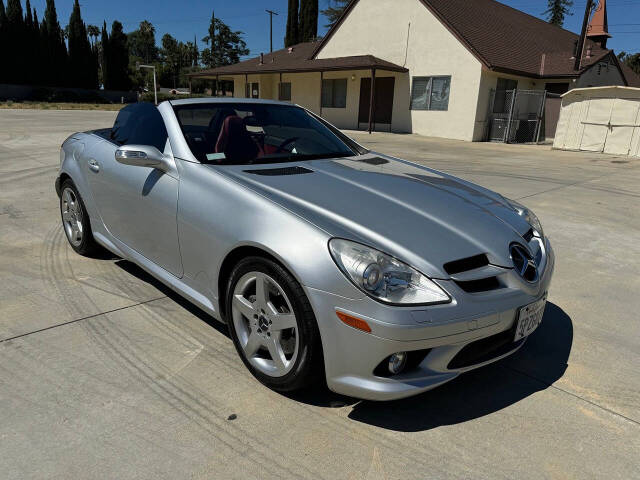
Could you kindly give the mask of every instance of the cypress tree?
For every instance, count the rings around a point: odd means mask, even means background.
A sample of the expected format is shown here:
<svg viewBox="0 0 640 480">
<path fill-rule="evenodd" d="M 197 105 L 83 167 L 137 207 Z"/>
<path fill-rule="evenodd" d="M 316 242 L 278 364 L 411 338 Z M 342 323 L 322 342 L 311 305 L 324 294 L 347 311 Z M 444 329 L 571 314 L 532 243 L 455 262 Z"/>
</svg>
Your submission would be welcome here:
<svg viewBox="0 0 640 480">
<path fill-rule="evenodd" d="M 101 50 L 100 55 L 101 74 L 102 84 L 105 89 L 110 89 L 110 83 L 108 77 L 108 63 L 109 41 L 107 29 L 106 25 L 106 21 L 103 21 L 103 25 L 101 33 L 101 37 L 100 46 Z"/>
<path fill-rule="evenodd" d="M 295 44 L 299 43 L 299 29 L 298 20 L 299 0 L 289 0 L 288 5 L 288 13 L 286 29 L 285 44 L 285 48 Z"/>
<path fill-rule="evenodd" d="M 46 0 L 46 7 L 41 29 L 42 50 L 44 63 L 43 67 L 47 76 L 46 83 L 53 86 L 65 86 L 67 83 L 67 66 L 68 62 L 66 46 L 64 40 L 64 36 L 59 24 L 54 0 Z"/>
<path fill-rule="evenodd" d="M 86 27 L 82 20 L 78 0 L 75 0 L 69 23 L 68 47 L 69 53 L 69 64 L 75 86 L 92 89 L 97 88 L 97 75 L 93 72 L 95 65 L 90 43 L 87 34 Z"/>
<path fill-rule="evenodd" d="M 25 75 L 26 57 L 28 53 L 25 47 L 25 27 L 22 7 L 20 0 L 8 0 L 6 12 L 7 19 L 6 40 L 13 46 L 7 50 L 7 81 L 10 83 L 15 83 L 19 84 L 24 83 L 27 79 Z"/>
<path fill-rule="evenodd" d="M 3 46 L 7 44 L 5 40 L 6 38 L 6 34 L 7 20 L 5 8 L 3 0 L 0 0 L 0 46 L 5 47 Z M 5 83 L 7 76 L 7 69 L 6 48 L 0 48 L 0 64 L 3 68 L 0 68 L 0 83 Z"/>
<path fill-rule="evenodd" d="M 299 27 L 299 42 L 307 42 L 315 40 L 317 36 L 318 10 L 318 0 L 301 0 Z"/>
<path fill-rule="evenodd" d="M 123 30 L 122 24 L 118 21 L 113 21 L 109 42 L 109 50 L 107 71 L 111 89 L 120 90 L 129 90 L 131 86 L 131 82 L 128 69 L 129 61 L 129 53 L 127 43 L 127 37 Z"/>
</svg>

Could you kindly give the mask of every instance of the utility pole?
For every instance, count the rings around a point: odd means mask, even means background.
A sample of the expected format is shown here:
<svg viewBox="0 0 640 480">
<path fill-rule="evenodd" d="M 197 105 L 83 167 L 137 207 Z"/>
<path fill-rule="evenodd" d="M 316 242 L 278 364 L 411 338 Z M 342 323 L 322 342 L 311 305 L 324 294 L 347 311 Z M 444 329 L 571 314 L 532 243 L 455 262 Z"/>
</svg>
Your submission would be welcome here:
<svg viewBox="0 0 640 480">
<path fill-rule="evenodd" d="M 593 0 L 587 0 L 584 19 L 580 37 L 578 42 L 575 61 L 574 68 L 577 71 L 579 71 L 581 67 L 582 58 L 586 41 L 587 30 L 591 12 L 593 7 Z"/>
<path fill-rule="evenodd" d="M 273 15 L 279 16 L 277 15 L 280 15 L 276 12 L 271 10 L 266 10 L 270 17 L 270 52 L 273 52 Z"/>
</svg>

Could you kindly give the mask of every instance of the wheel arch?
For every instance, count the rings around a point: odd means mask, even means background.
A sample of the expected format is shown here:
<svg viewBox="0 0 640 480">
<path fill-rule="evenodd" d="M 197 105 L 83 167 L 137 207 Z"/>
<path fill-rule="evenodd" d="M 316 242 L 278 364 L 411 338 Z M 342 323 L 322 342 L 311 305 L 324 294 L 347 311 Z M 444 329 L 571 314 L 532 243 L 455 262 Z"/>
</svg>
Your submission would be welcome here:
<svg viewBox="0 0 640 480">
<path fill-rule="evenodd" d="M 221 263 L 219 270 L 218 268 L 217 289 L 218 299 L 220 315 L 225 322 L 227 318 L 226 292 L 229 280 L 234 267 L 243 259 L 251 256 L 264 258 L 272 261 L 284 269 L 296 279 L 300 285 L 303 285 L 293 269 L 288 266 L 284 260 L 262 245 L 247 244 L 237 246 L 228 252 Z"/>
</svg>

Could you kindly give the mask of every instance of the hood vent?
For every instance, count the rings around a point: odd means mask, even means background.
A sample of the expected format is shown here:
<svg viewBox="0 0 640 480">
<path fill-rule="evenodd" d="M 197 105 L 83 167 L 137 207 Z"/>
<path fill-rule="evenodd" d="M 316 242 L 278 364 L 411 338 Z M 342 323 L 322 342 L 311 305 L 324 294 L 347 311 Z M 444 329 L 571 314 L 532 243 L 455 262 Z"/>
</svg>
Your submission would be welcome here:
<svg viewBox="0 0 640 480">
<path fill-rule="evenodd" d="M 297 175 L 304 174 L 313 173 L 313 170 L 308 169 L 304 167 L 296 166 L 291 167 L 269 168 L 250 170 L 244 170 L 245 173 L 264 176 L 282 176 Z"/>
<path fill-rule="evenodd" d="M 366 158 L 358 160 L 359 162 L 368 164 L 373 165 L 382 165 L 387 164 L 390 162 L 389 161 L 380 157 L 373 157 L 371 158 Z"/>
</svg>

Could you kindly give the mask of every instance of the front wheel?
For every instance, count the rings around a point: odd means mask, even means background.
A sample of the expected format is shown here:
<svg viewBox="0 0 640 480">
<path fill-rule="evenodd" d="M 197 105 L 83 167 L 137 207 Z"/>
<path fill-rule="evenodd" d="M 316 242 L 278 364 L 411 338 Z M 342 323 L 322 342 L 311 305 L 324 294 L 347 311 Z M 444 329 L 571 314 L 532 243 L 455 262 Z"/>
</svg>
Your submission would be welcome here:
<svg viewBox="0 0 640 480">
<path fill-rule="evenodd" d="M 63 226 L 68 242 L 74 250 L 81 255 L 86 256 L 94 255 L 102 249 L 95 241 L 92 234 L 89 216 L 83 201 L 74 184 L 71 180 L 68 179 L 61 185 L 60 206 L 61 217 Z"/>
<path fill-rule="evenodd" d="M 261 382 L 274 390 L 283 391 L 297 390 L 323 381 L 323 362 L 320 338 L 315 318 L 309 302 L 300 284 L 284 269 L 273 261 L 259 257 L 251 257 L 242 261 L 234 268 L 228 285 L 226 300 L 229 329 L 237 351 L 250 372 Z"/>
</svg>

